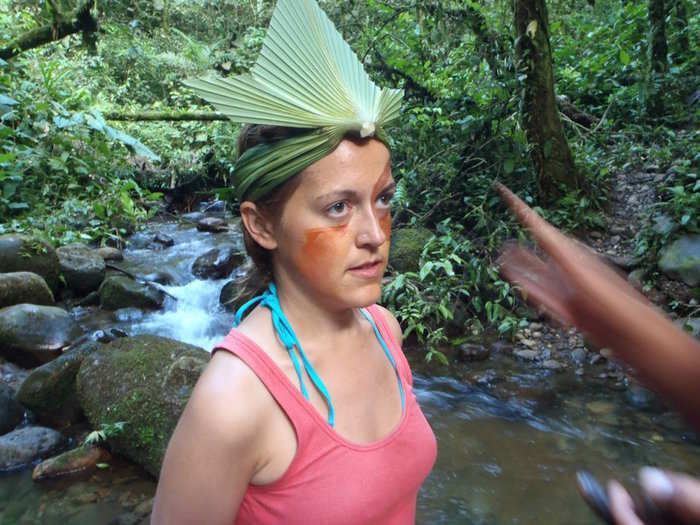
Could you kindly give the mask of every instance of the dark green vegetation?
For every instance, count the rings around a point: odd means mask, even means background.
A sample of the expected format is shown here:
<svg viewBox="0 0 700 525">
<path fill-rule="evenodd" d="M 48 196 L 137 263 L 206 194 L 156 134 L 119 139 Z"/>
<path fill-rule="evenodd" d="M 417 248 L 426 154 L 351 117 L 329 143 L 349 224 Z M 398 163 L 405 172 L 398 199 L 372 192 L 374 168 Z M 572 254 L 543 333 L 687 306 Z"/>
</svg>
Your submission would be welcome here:
<svg viewBox="0 0 700 525">
<path fill-rule="evenodd" d="M 671 174 L 656 188 L 660 201 L 652 213 L 666 215 L 668 227 L 637 231 L 636 250 L 653 279 L 659 250 L 677 235 L 700 230 L 699 134 L 697 128 L 700 105 L 700 17 L 697 1 L 541 0 L 487 1 L 333 0 L 320 2 L 376 80 L 382 85 L 401 86 L 407 91 L 402 118 L 393 131 L 393 166 L 398 185 L 394 214 L 396 227 L 426 227 L 435 234 L 423 249 L 418 269 L 396 274 L 384 297 L 408 331 L 427 341 L 432 355 L 443 357 L 437 348 L 492 327 L 504 333 L 516 329 L 526 316 L 493 264 L 503 241 L 519 232 L 491 189 L 492 181 L 502 180 L 557 225 L 578 235 L 604 228 L 613 174 L 645 171 Z M 224 75 L 243 73 L 253 64 L 274 4 L 260 0 L 186 1 L 102 0 L 89 12 L 99 28 L 84 20 L 70 36 L 0 61 L 0 234 L 17 231 L 40 235 L 56 245 L 81 240 L 115 244 L 157 213 L 163 196 L 182 210 L 215 193 L 226 197 L 238 126 L 212 119 L 211 111 L 180 84 L 183 79 L 213 69 Z M 66 0 L 47 2 L 0 0 L 0 49 L 34 30 L 54 26 L 51 36 L 60 36 L 59 26 L 71 22 L 84 2 Z M 567 97 L 554 108 L 555 95 Z"/>
</svg>

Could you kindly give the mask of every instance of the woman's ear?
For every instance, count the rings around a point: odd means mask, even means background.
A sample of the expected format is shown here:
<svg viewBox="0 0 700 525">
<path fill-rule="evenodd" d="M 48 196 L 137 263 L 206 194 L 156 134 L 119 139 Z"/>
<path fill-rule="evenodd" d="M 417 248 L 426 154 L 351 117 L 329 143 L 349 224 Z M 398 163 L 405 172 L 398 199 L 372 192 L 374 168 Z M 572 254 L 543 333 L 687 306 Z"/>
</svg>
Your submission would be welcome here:
<svg viewBox="0 0 700 525">
<path fill-rule="evenodd" d="M 245 201 L 240 206 L 240 212 L 242 221 L 244 226 L 254 241 L 264 248 L 269 250 L 273 250 L 277 248 L 277 242 L 274 235 L 274 231 L 271 222 L 253 202 Z"/>
</svg>

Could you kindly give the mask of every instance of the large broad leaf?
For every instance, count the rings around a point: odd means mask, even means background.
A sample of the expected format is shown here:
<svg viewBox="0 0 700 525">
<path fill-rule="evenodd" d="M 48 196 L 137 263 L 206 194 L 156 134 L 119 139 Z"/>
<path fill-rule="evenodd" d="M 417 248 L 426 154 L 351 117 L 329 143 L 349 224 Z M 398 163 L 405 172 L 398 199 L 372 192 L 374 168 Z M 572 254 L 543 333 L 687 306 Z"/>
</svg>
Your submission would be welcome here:
<svg viewBox="0 0 700 525">
<path fill-rule="evenodd" d="M 355 54 L 314 0 L 279 0 L 276 7 L 259 57 L 251 73 L 230 78 L 204 78 L 185 81 L 201 96 L 234 121 L 304 128 L 333 127 L 344 130 L 358 130 L 362 136 L 372 135 L 376 127 L 398 117 L 403 90 L 380 89 L 369 78 Z"/>
<path fill-rule="evenodd" d="M 160 157 L 137 139 L 131 135 L 107 125 L 104 119 L 98 111 L 94 110 L 90 113 L 85 115 L 85 120 L 88 126 L 97 131 L 103 132 L 109 139 L 118 141 L 133 149 L 134 153 L 138 155 L 143 156 L 156 161 L 160 161 Z"/>
</svg>

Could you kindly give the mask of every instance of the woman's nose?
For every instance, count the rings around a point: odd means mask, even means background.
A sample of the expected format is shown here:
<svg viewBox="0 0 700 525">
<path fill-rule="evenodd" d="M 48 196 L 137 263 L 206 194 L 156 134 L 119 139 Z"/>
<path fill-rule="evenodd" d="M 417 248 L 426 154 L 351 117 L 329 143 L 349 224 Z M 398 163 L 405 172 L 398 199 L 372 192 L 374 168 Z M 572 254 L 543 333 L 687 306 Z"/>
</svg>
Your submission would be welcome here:
<svg viewBox="0 0 700 525">
<path fill-rule="evenodd" d="M 381 223 L 381 218 L 377 215 L 376 210 L 369 210 L 362 214 L 360 222 L 358 226 L 357 242 L 359 246 L 367 246 L 376 247 L 380 246 L 386 242 L 387 237 Z"/>
</svg>

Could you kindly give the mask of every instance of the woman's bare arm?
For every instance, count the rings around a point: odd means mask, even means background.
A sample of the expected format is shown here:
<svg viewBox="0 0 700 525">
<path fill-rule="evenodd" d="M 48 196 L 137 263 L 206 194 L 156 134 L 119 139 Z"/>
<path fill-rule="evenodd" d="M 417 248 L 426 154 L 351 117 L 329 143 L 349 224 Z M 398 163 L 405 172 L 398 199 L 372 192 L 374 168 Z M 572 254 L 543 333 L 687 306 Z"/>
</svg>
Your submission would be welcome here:
<svg viewBox="0 0 700 525">
<path fill-rule="evenodd" d="M 173 525 L 195 524 L 230 525 L 234 520 L 246 489 L 260 463 L 259 440 L 254 438 L 258 435 L 261 420 L 256 393 L 259 381 L 245 365 L 232 355 L 219 351 L 212 359 L 200 378 L 170 440 L 163 463 L 150 523 Z"/>
<path fill-rule="evenodd" d="M 501 258 L 501 270 L 505 277 L 522 288 L 528 299 L 544 307 L 550 315 L 567 324 L 576 326 L 600 345 L 611 348 L 617 356 L 636 369 L 642 380 L 667 398 L 696 425 L 700 428 L 700 343 L 676 326 L 617 274 L 586 248 L 565 236 L 548 223 L 503 185 L 497 184 L 496 190 L 517 218 L 530 232 L 539 245 L 551 258 L 546 262 L 524 248 L 512 247 L 506 249 Z"/>
</svg>

